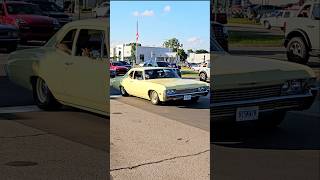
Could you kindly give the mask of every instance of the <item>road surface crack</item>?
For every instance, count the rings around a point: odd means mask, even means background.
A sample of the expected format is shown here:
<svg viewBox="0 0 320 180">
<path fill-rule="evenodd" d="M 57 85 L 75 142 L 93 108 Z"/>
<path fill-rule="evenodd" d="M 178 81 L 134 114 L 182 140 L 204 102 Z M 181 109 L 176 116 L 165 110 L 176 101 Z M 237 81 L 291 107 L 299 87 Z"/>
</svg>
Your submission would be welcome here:
<svg viewBox="0 0 320 180">
<path fill-rule="evenodd" d="M 127 167 L 123 167 L 112 169 L 110 169 L 111 173 L 113 171 L 118 171 L 120 170 L 131 169 L 129 170 L 137 168 L 141 166 L 156 164 L 161 163 L 163 162 L 172 160 L 177 159 L 189 157 L 196 156 L 203 154 L 210 151 L 211 150 L 205 150 L 197 153 L 185 155 L 172 157 L 170 158 L 168 158 L 156 161 L 148 162 L 132 166 Z"/>
<path fill-rule="evenodd" d="M 9 139 L 13 138 L 11 139 L 16 138 L 21 138 L 28 137 L 32 137 L 46 135 L 49 133 L 39 133 L 37 134 L 26 135 L 14 136 L 10 136 L 4 137 L 6 136 L 2 137 L 0 135 L 0 139 L 5 138 Z"/>
</svg>

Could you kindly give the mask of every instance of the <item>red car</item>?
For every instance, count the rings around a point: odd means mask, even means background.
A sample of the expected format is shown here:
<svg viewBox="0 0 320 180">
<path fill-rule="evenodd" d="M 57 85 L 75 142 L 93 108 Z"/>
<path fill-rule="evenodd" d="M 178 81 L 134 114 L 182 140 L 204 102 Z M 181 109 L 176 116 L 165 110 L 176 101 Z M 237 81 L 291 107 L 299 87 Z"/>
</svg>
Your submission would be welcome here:
<svg viewBox="0 0 320 180">
<path fill-rule="evenodd" d="M 114 70 L 116 71 L 116 75 L 123 75 L 127 73 L 128 69 L 128 68 L 122 65 L 121 63 L 117 62 L 111 62 L 110 65 L 110 70 Z"/>
<path fill-rule="evenodd" d="M 3 1 L 0 6 L 0 24 L 7 24 L 15 26 L 19 29 L 20 42 L 26 42 L 30 40 L 35 40 L 46 41 L 50 39 L 50 38 L 60 27 L 58 20 L 43 15 L 43 14 L 38 5 L 21 1 Z"/>
</svg>

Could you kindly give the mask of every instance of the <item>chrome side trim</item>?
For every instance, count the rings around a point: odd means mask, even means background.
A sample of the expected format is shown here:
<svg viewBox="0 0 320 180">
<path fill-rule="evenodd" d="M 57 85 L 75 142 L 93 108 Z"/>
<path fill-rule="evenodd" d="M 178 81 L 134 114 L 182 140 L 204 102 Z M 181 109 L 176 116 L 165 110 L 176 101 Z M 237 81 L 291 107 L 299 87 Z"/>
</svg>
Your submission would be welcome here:
<svg viewBox="0 0 320 180">
<path fill-rule="evenodd" d="M 170 95 L 166 95 L 166 97 L 173 97 L 178 96 L 189 95 L 198 94 L 209 93 L 209 91 L 204 91 L 202 92 L 196 92 L 190 93 L 178 94 Z"/>
</svg>

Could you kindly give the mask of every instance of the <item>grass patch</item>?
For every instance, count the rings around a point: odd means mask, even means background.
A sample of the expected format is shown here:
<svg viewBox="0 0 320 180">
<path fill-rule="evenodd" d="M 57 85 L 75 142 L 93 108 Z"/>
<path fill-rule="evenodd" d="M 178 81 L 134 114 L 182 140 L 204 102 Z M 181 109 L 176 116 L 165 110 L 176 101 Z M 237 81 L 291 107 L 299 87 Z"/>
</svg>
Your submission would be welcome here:
<svg viewBox="0 0 320 180">
<path fill-rule="evenodd" d="M 197 78 L 198 76 L 198 72 L 197 72 L 185 67 L 186 68 L 181 68 L 181 74 L 182 78 Z"/>
<path fill-rule="evenodd" d="M 229 18 L 228 20 L 228 24 L 246 24 L 257 25 L 261 25 L 261 23 L 259 22 L 254 21 L 256 20 L 250 20 L 247 18 Z"/>
<path fill-rule="evenodd" d="M 252 45 L 253 46 L 282 46 L 283 42 L 283 36 L 281 35 L 271 35 L 263 33 L 255 32 L 235 31 L 229 31 L 229 42 L 231 46 L 244 46 L 242 45 L 248 46 Z"/>
</svg>

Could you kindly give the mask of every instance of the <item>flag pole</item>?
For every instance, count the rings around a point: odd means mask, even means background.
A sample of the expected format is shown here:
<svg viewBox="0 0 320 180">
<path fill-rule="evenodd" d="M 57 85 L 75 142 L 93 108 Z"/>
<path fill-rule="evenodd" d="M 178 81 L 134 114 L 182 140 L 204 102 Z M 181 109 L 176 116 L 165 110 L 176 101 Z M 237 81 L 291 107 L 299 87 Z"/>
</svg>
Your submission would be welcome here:
<svg viewBox="0 0 320 180">
<path fill-rule="evenodd" d="M 135 58 L 135 63 L 137 63 L 137 58 L 138 60 L 137 54 L 138 56 L 137 49 L 137 45 L 139 36 L 138 27 L 138 19 L 137 17 L 136 31 L 136 45 L 135 43 L 136 48 L 136 52 L 134 53 L 136 53 Z"/>
</svg>

